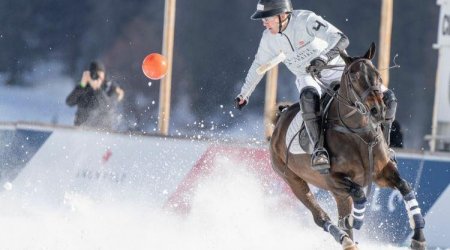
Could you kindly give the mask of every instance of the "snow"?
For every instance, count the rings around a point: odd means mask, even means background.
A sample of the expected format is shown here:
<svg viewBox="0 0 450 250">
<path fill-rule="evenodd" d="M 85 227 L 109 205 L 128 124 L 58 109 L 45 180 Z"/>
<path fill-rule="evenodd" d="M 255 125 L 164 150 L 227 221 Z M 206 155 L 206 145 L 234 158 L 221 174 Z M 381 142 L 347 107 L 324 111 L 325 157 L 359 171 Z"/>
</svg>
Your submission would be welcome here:
<svg viewBox="0 0 450 250">
<path fill-rule="evenodd" d="M 21 121 L 47 123 L 65 125 L 72 125 L 76 108 L 70 108 L 64 103 L 67 96 L 72 90 L 75 84 L 73 80 L 56 72 L 44 74 L 46 72 L 38 71 L 41 72 L 30 76 L 34 81 L 32 85 L 27 87 L 19 86 L 7 86 L 0 81 L 0 121 L 5 122 L 14 122 Z"/>
<path fill-rule="evenodd" d="M 309 213 L 299 213 L 297 209 L 277 206 L 278 198 L 264 193 L 262 185 L 255 176 L 237 163 L 224 158 L 218 160 L 211 176 L 200 182 L 191 201 L 192 209 L 188 216 L 182 216 L 165 211 L 144 201 L 98 200 L 84 194 L 67 191 L 59 204 L 30 203 L 28 199 L 22 200 L 13 186 L 12 190 L 0 193 L 0 216 L 2 249 L 106 249 L 110 250 L 119 249 L 280 249 L 341 249 L 331 236 L 315 225 Z M 366 238 L 375 238 L 371 236 L 358 238 L 360 248 L 369 250 L 382 249 L 408 249 L 371 242 Z"/>
</svg>

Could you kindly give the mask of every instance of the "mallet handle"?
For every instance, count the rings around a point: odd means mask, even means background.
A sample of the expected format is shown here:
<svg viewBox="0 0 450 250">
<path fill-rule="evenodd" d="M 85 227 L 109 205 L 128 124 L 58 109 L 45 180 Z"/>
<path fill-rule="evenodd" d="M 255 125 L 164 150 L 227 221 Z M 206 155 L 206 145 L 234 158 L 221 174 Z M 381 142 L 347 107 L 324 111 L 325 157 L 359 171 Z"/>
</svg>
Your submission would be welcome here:
<svg viewBox="0 0 450 250">
<path fill-rule="evenodd" d="M 262 75 L 266 72 L 274 67 L 286 59 L 286 55 L 282 52 L 280 52 L 280 54 L 272 59 L 266 63 L 257 68 L 256 71 L 258 74 Z"/>
</svg>

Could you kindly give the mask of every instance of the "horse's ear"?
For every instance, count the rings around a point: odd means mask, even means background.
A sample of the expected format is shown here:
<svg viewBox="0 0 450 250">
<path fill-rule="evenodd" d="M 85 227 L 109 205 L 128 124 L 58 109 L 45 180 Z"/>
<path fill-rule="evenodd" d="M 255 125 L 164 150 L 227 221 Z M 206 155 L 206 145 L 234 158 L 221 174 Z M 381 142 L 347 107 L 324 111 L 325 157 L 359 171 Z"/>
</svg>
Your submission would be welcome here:
<svg viewBox="0 0 450 250">
<path fill-rule="evenodd" d="M 346 52 L 341 50 L 339 50 L 339 53 L 341 57 L 344 61 L 347 64 L 345 65 L 349 65 L 352 61 L 352 58 L 348 56 Z"/>
<path fill-rule="evenodd" d="M 376 43 L 372 42 L 368 50 L 364 56 L 362 57 L 370 60 L 372 60 L 375 54 L 376 48 L 375 44 Z"/>
</svg>

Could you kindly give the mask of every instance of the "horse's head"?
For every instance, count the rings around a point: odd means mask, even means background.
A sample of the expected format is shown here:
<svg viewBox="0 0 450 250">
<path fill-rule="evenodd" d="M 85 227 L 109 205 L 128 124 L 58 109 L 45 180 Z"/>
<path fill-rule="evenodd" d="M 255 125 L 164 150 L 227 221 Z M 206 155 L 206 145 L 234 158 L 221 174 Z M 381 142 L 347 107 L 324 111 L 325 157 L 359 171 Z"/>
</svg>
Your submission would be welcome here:
<svg viewBox="0 0 450 250">
<path fill-rule="evenodd" d="M 382 82 L 380 74 L 371 61 L 373 59 L 375 52 L 375 45 L 373 42 L 364 56 L 360 57 L 351 57 L 343 52 L 340 53 L 346 65 L 344 71 L 341 83 L 343 94 L 357 107 L 359 112 L 363 114 L 369 114 L 372 121 L 376 123 L 379 123 L 385 119 L 386 108 L 383 102 L 383 96 L 381 88 Z"/>
</svg>

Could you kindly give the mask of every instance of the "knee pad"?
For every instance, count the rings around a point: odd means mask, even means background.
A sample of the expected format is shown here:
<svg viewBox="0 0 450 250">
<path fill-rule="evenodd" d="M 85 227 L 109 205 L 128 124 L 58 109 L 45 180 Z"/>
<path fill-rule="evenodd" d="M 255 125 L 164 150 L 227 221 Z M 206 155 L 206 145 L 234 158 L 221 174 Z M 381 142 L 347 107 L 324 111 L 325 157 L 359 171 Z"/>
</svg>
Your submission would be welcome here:
<svg viewBox="0 0 450 250">
<path fill-rule="evenodd" d="M 300 94 L 300 99 L 307 100 L 311 100 L 318 99 L 316 100 L 320 99 L 320 96 L 316 88 L 312 87 L 304 87 Z"/>
<path fill-rule="evenodd" d="M 300 107 L 303 113 L 314 113 L 319 111 L 320 109 L 320 96 L 317 90 L 313 87 L 306 87 L 301 91 L 300 98 Z"/>
</svg>

